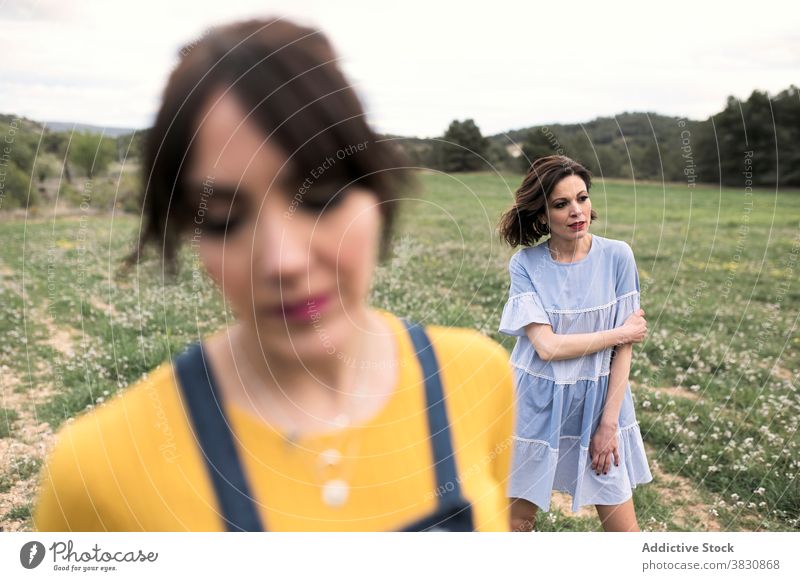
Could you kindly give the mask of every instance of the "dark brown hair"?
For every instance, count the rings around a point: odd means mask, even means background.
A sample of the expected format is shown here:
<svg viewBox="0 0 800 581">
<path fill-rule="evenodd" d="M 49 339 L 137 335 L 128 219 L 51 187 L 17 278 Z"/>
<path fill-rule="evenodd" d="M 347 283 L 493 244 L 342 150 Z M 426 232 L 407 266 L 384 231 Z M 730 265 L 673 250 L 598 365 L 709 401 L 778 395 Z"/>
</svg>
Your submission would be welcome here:
<svg viewBox="0 0 800 581">
<path fill-rule="evenodd" d="M 272 142 L 287 155 L 295 192 L 316 190 L 308 209 L 319 206 L 320 191 L 331 205 L 342 197 L 350 186 L 359 185 L 376 193 L 384 222 L 380 256 L 385 257 L 390 239 L 400 189 L 410 181 L 405 160 L 398 148 L 379 138 L 366 122 L 364 111 L 354 91 L 340 70 L 332 47 L 321 32 L 279 19 L 246 21 L 212 29 L 208 34 L 181 49 L 179 62 L 169 78 L 154 125 L 147 134 L 144 154 L 143 222 L 138 247 L 128 262 L 137 262 L 146 243 L 156 243 L 169 267 L 174 270 L 182 233 L 194 214 L 185 191 L 183 171 L 187 167 L 201 112 L 215 90 L 229 88 Z M 301 186 L 325 160 L 345 150 L 348 154 L 340 156 L 310 188 Z"/>
<path fill-rule="evenodd" d="M 547 223 L 540 222 L 540 217 L 547 217 L 547 199 L 559 182 L 566 177 L 572 175 L 578 176 L 585 182 L 587 191 L 591 188 L 591 172 L 579 163 L 565 156 L 554 155 L 535 159 L 516 192 L 514 205 L 501 217 L 498 228 L 500 236 L 512 247 L 521 245 L 532 246 L 542 237 L 550 233 Z M 590 219 L 596 220 L 598 215 L 593 208 Z"/>
</svg>

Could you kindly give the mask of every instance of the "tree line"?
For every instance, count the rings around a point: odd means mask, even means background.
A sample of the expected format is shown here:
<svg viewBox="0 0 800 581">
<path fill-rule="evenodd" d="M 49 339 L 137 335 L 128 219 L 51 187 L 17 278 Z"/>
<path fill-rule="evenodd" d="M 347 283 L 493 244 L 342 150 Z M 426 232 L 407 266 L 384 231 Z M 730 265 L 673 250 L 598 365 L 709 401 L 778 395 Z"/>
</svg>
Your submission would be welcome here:
<svg viewBox="0 0 800 581">
<path fill-rule="evenodd" d="M 699 121 L 648 113 L 625 113 L 612 117 L 602 117 L 583 124 L 561 124 L 535 127 L 484 137 L 472 119 L 453 121 L 441 138 L 428 140 L 403 140 L 404 146 L 415 165 L 449 172 L 497 170 L 518 172 L 526 170 L 534 158 L 555 154 L 566 155 L 583 163 L 597 176 L 633 179 L 685 182 L 690 187 L 699 182 L 739 185 L 743 183 L 743 173 L 750 168 L 754 186 L 800 186 L 800 90 L 793 85 L 775 96 L 755 90 L 745 102 L 730 96 L 723 110 L 705 120 Z"/>
<path fill-rule="evenodd" d="M 135 174 L 141 150 L 141 134 L 136 133 L 112 137 L 90 131 L 52 131 L 42 124 L 31 120 L 10 115 L 0 115 L 0 210 L 35 206 L 45 199 L 49 202 L 60 201 L 67 205 L 78 205 L 90 197 L 91 206 L 100 209 L 109 209 L 119 203 L 126 209 L 132 209 L 138 197 L 139 181 Z M 130 167 L 125 171 L 125 163 Z"/>
<path fill-rule="evenodd" d="M 472 119 L 454 120 L 439 139 L 402 138 L 395 140 L 405 151 L 414 166 L 449 172 L 482 171 L 525 172 L 534 158 L 555 154 L 567 155 L 587 166 L 597 176 L 632 179 L 683 182 L 689 187 L 701 182 L 737 186 L 747 178 L 753 186 L 769 187 L 782 186 L 800 187 L 800 89 L 793 85 L 775 95 L 755 90 L 745 102 L 729 96 L 724 110 L 702 121 L 645 113 L 625 113 L 612 117 L 602 117 L 583 124 L 558 124 L 521 129 L 485 137 Z M 53 131 L 32 120 L 0 114 L 0 210 L 37 205 L 42 200 L 80 204 L 90 199 L 94 208 L 136 210 L 141 184 L 138 172 L 145 131 L 113 137 L 88 131 Z"/>
</svg>

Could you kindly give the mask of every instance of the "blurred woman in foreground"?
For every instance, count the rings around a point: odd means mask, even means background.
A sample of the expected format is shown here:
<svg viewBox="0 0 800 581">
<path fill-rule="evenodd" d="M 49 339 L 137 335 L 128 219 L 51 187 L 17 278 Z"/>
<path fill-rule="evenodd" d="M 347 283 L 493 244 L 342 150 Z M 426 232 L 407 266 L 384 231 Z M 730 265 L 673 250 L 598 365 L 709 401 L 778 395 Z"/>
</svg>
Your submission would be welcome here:
<svg viewBox="0 0 800 581">
<path fill-rule="evenodd" d="M 378 255 L 387 253 L 399 192 L 406 179 L 398 153 L 368 127 L 359 101 L 337 66 L 336 57 L 322 33 L 280 20 L 246 22 L 220 28 L 181 51 L 183 57 L 169 79 L 157 119 L 147 138 L 143 243 L 153 243 L 173 265 L 181 242 L 188 243 L 237 316 L 229 327 L 193 345 L 112 401 L 64 427 L 44 471 L 35 522 L 40 530 L 141 530 L 158 531 L 273 530 L 278 531 L 509 530 L 509 516 L 504 491 L 509 462 L 513 385 L 506 351 L 475 331 L 413 324 L 366 303 Z"/>
</svg>

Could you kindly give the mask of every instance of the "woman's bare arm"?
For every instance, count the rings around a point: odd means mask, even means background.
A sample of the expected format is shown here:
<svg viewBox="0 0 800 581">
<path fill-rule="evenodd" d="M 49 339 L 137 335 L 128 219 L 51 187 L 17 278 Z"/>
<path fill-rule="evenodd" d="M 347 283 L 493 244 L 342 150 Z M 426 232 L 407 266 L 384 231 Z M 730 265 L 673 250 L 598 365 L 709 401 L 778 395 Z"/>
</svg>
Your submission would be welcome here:
<svg viewBox="0 0 800 581">
<path fill-rule="evenodd" d="M 632 359 L 632 344 L 617 346 L 611 364 L 608 390 L 602 415 L 598 426 L 592 437 L 590 445 L 591 467 L 599 474 L 607 474 L 612 464 L 619 466 L 619 443 L 617 437 L 619 426 L 619 414 L 628 383 Z"/>
<path fill-rule="evenodd" d="M 621 327 L 604 331 L 589 333 L 555 334 L 549 324 L 531 323 L 525 327 L 525 332 L 540 358 L 547 361 L 576 358 L 618 345 L 642 341 L 646 334 L 646 323 L 643 310 L 639 309 L 636 313 L 632 314 Z"/>
<path fill-rule="evenodd" d="M 616 347 L 611 363 L 608 392 L 603 412 L 601 422 L 618 428 L 618 422 L 619 414 L 623 398 L 629 379 L 632 360 L 632 344 L 625 344 Z"/>
</svg>

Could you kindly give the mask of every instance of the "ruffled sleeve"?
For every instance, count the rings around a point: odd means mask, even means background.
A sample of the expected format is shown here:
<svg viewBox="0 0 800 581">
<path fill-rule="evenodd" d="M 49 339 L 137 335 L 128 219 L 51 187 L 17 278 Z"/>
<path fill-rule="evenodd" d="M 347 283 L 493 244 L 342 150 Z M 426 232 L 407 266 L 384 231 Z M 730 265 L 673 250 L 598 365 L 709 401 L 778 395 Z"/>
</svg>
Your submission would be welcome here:
<svg viewBox="0 0 800 581">
<path fill-rule="evenodd" d="M 531 323 L 551 324 L 547 314 L 529 276 L 522 265 L 520 265 L 515 254 L 509 264 L 509 270 L 511 281 L 509 293 L 509 298 L 504 307 L 499 328 L 499 332 L 513 336 L 525 336 L 524 327 Z"/>
<path fill-rule="evenodd" d="M 622 242 L 616 265 L 615 282 L 617 301 L 614 323 L 614 327 L 620 327 L 630 315 L 640 308 L 640 289 L 638 272 L 633 252 L 628 243 Z"/>
</svg>

